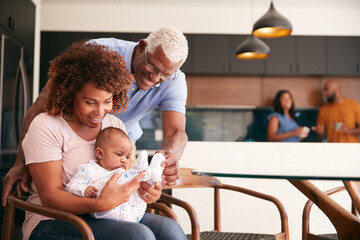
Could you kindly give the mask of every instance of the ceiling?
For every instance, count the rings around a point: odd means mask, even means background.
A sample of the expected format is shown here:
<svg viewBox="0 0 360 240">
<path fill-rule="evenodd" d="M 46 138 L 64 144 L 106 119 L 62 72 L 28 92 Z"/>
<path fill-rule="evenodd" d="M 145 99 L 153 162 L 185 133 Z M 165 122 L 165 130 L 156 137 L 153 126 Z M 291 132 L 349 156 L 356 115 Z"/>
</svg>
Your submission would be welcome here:
<svg viewBox="0 0 360 240">
<path fill-rule="evenodd" d="M 42 0 L 42 3 L 51 4 L 51 3 L 62 4 L 100 4 L 104 5 L 109 4 L 113 5 L 116 4 L 134 6 L 157 6 L 155 5 L 164 6 L 204 6 L 208 7 L 213 6 L 248 6 L 252 4 L 256 7 L 266 5 L 270 5 L 270 0 L 203 0 Z M 322 8 L 326 5 L 326 8 L 355 8 L 360 9 L 360 0 L 273 0 L 275 6 L 279 5 L 283 8 L 290 8 L 299 7 Z"/>
</svg>

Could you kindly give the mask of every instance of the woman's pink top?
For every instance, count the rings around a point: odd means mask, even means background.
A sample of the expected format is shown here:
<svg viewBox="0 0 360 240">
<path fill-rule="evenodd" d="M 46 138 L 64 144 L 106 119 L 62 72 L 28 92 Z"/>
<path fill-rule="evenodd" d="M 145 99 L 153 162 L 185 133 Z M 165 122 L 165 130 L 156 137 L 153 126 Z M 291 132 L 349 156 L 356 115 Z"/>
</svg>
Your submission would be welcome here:
<svg viewBox="0 0 360 240">
<path fill-rule="evenodd" d="M 39 163 L 51 161 L 62 160 L 63 164 L 62 183 L 64 191 L 67 184 L 72 177 L 78 165 L 86 163 L 91 159 L 95 159 L 94 148 L 95 150 L 95 140 L 87 141 L 77 135 L 62 117 L 55 117 L 45 113 L 41 113 L 33 120 L 25 137 L 22 144 L 25 156 L 25 164 Z M 30 237 L 32 231 L 41 220 L 49 219 L 49 218 L 36 214 L 27 212 L 23 226 L 23 239 L 26 240 Z M 113 127 L 118 127 L 126 132 L 126 129 L 123 123 L 113 115 L 107 114 L 102 122 L 102 129 L 112 126 Z M 39 195 L 33 181 L 32 181 L 28 202 L 42 205 Z"/>
</svg>

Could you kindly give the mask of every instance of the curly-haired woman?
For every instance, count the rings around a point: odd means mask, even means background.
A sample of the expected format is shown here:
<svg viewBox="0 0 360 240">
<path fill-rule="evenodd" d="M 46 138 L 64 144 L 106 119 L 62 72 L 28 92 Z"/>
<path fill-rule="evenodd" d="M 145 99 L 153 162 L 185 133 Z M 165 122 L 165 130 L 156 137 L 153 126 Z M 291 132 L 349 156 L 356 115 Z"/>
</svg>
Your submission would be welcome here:
<svg viewBox="0 0 360 240">
<path fill-rule="evenodd" d="M 140 223 L 129 222 L 106 219 L 94 219 L 87 217 L 85 213 L 97 211 L 106 211 L 122 203 L 126 202 L 135 191 L 147 191 L 146 197 L 140 194 L 145 202 L 150 203 L 155 201 L 159 198 L 162 189 L 160 183 L 154 188 L 140 181 L 144 173 L 141 173 L 131 181 L 122 185 L 115 184 L 119 174 L 115 174 L 106 184 L 98 198 L 84 198 L 73 195 L 65 191 L 64 187 L 72 177 L 77 166 L 84 163 L 93 158 L 95 140 L 101 130 L 111 126 L 125 130 L 124 124 L 112 114 L 126 109 L 128 100 L 126 93 L 133 79 L 126 67 L 124 60 L 117 54 L 100 45 L 82 43 L 73 43 L 65 52 L 54 59 L 51 63 L 49 71 L 50 84 L 49 89 L 49 94 L 45 108 L 45 113 L 41 113 L 33 120 L 22 144 L 27 166 L 31 174 L 32 180 L 30 194 L 28 201 L 34 203 L 81 215 L 91 228 L 96 239 L 186 239 L 182 230 L 176 222 L 168 218 L 151 214 L 146 214 Z M 32 213 L 27 212 L 23 227 L 24 239 L 82 239 L 80 232 L 71 224 Z"/>
<path fill-rule="evenodd" d="M 299 126 L 296 120 L 294 107 L 295 107 L 294 101 L 291 93 L 287 90 L 279 90 L 274 98 L 273 105 L 275 112 L 269 114 L 268 118 L 269 122 L 268 121 L 267 137 L 268 141 L 294 142 L 298 142 L 303 139 L 307 137 L 310 129 L 307 127 L 299 127 Z"/>
</svg>

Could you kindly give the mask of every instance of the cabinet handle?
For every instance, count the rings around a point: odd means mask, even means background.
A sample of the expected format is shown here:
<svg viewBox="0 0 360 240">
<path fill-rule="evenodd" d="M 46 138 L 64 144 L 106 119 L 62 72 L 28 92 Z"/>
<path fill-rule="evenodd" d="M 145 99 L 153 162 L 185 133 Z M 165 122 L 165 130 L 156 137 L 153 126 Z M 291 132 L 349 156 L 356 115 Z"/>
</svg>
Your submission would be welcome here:
<svg viewBox="0 0 360 240">
<path fill-rule="evenodd" d="M 297 73 L 300 72 L 300 66 L 298 62 L 296 65 L 296 71 Z"/>
<path fill-rule="evenodd" d="M 13 32 L 14 30 L 15 25 L 15 21 L 14 17 L 10 17 L 12 16 L 8 17 L 8 28 L 10 28 Z"/>
<path fill-rule="evenodd" d="M 222 67 L 224 72 L 226 72 L 228 67 L 226 62 L 223 62 Z"/>
<path fill-rule="evenodd" d="M 293 72 L 293 63 L 290 63 L 290 72 Z"/>
<path fill-rule="evenodd" d="M 357 73 L 360 73 L 360 64 L 357 64 Z"/>
</svg>

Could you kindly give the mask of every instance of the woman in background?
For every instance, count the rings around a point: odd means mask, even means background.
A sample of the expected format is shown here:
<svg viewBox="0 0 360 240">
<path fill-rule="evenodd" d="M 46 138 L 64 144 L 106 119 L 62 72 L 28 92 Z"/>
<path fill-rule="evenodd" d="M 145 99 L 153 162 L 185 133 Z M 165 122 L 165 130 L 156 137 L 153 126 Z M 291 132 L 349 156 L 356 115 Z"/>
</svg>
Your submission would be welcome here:
<svg viewBox="0 0 360 240">
<path fill-rule="evenodd" d="M 275 142 L 298 142 L 308 136 L 309 131 L 309 127 L 300 127 L 296 120 L 294 109 L 294 102 L 293 98 L 291 94 L 288 90 L 279 90 L 276 95 L 273 103 L 274 111 L 276 111 L 268 115 L 268 119 L 267 140 Z"/>
</svg>

